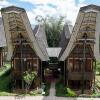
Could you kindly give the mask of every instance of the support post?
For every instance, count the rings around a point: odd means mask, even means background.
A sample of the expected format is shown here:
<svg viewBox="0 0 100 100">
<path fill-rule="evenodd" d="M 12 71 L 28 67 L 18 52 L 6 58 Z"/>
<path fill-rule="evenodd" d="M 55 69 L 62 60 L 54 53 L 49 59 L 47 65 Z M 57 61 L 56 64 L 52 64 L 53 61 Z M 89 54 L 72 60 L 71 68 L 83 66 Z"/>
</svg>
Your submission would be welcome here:
<svg viewBox="0 0 100 100">
<path fill-rule="evenodd" d="M 66 86 L 66 59 L 64 62 L 64 86 Z"/>
<path fill-rule="evenodd" d="M 83 45 L 83 66 L 82 70 L 83 68 L 82 75 L 82 94 L 84 94 L 84 87 L 85 89 L 84 83 L 84 79 L 85 81 L 84 76 L 86 64 L 86 44 L 87 34 L 85 33 L 83 37 L 84 38 Z"/>
<path fill-rule="evenodd" d="M 96 60 L 93 61 L 95 61 L 95 65 L 93 66 L 93 70 L 94 76 L 93 74 L 94 78 L 94 82 L 93 87 L 93 91 L 95 94 L 95 80 L 96 68 Z"/>
</svg>

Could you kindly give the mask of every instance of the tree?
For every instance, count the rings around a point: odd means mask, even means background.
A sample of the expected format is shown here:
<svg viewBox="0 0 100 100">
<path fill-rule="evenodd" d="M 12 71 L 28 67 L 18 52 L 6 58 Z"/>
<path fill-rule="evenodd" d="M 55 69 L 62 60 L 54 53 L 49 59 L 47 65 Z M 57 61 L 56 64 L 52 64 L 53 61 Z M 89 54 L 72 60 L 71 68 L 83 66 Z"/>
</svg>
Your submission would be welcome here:
<svg viewBox="0 0 100 100">
<path fill-rule="evenodd" d="M 48 46 L 51 47 L 58 47 L 59 46 L 59 42 L 61 37 L 61 33 L 63 29 L 64 23 L 64 17 L 61 16 L 61 17 L 57 19 L 53 17 L 51 17 L 47 18 L 44 22 L 45 28 L 45 30 L 47 37 Z"/>
</svg>

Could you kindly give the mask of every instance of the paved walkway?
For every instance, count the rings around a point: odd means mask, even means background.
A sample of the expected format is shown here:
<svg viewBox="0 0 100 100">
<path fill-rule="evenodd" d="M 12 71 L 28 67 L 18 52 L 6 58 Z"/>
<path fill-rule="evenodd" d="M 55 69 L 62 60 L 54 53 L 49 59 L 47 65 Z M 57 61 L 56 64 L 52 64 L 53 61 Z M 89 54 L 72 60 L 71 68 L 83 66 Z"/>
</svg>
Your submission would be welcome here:
<svg viewBox="0 0 100 100">
<path fill-rule="evenodd" d="M 54 97 L 55 95 L 55 91 L 56 93 L 55 88 L 55 81 L 53 82 L 51 82 L 50 95 L 48 96 Z"/>
<path fill-rule="evenodd" d="M 47 96 L 49 97 L 39 96 L 27 96 L 23 97 L 19 96 L 21 97 L 8 96 L 0 96 L 0 100 L 100 100 L 100 98 L 75 98 L 65 97 L 67 98 L 63 97 L 55 97 Z"/>
<path fill-rule="evenodd" d="M 55 89 L 55 81 L 52 81 L 51 84 L 50 92 L 49 96 L 43 98 L 43 100 L 57 100 L 59 99 L 56 99 L 55 92 L 56 92 Z"/>
</svg>

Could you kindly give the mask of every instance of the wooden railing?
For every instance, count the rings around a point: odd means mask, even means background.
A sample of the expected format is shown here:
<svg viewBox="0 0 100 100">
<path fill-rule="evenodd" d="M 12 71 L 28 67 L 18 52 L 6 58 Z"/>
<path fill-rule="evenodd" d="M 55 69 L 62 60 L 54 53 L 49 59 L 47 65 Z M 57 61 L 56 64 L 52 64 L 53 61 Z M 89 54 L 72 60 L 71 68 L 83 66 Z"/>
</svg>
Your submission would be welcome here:
<svg viewBox="0 0 100 100">
<path fill-rule="evenodd" d="M 83 73 L 81 72 L 68 72 L 68 80 L 82 80 L 83 76 Z M 85 72 L 84 75 L 84 80 L 92 80 L 93 78 L 93 72 Z"/>
</svg>

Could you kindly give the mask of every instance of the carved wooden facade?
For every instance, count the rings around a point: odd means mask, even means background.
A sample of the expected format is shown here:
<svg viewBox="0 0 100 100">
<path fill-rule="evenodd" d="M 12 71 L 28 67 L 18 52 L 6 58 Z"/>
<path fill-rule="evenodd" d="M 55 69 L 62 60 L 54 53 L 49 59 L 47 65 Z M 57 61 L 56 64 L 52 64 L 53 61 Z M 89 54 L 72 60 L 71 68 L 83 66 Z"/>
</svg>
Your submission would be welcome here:
<svg viewBox="0 0 100 100">
<path fill-rule="evenodd" d="M 40 60 L 39 58 L 34 51 L 30 46 L 28 42 L 20 35 L 18 38 L 21 40 L 21 44 L 17 43 L 18 42 L 14 43 L 15 47 L 13 52 L 12 63 L 12 74 L 14 79 L 14 83 L 15 89 L 25 89 L 25 83 L 23 79 L 23 73 L 26 71 L 30 72 L 32 71 L 36 71 L 39 77 L 39 72 L 41 64 L 40 66 Z M 30 88 L 35 88 L 36 84 L 35 84 L 37 82 L 32 82 L 35 83 L 30 86 Z M 39 83 L 38 85 L 40 85 Z"/>
<path fill-rule="evenodd" d="M 42 72 L 41 74 L 42 61 L 46 61 L 48 58 L 48 57 L 45 53 L 45 56 L 40 48 L 38 43 L 34 35 L 32 30 L 28 19 L 25 10 L 22 8 L 20 8 L 12 6 L 10 7 L 4 8 L 2 9 L 2 13 L 4 24 L 5 30 L 7 41 L 8 50 L 7 57 L 8 60 L 11 60 L 12 64 L 12 76 L 14 84 L 13 85 L 14 90 L 24 90 L 25 88 L 25 81 L 23 79 L 23 75 L 25 71 L 32 72 L 30 71 L 35 71 L 37 72 L 37 76 L 36 80 L 32 82 L 32 84 L 29 89 L 34 89 L 32 88 L 40 87 L 40 82 L 42 79 L 41 80 Z"/>
<path fill-rule="evenodd" d="M 88 13 L 84 13 L 83 18 L 79 31 L 80 34 L 77 37 L 76 42 L 74 42 L 74 47 L 67 59 L 67 66 L 66 64 L 68 73 L 67 76 L 68 74 L 67 81 L 67 85 L 72 88 L 75 89 L 82 89 L 82 87 L 85 91 L 85 89 L 89 90 L 89 89 L 93 88 L 94 81 L 93 83 L 94 77 L 94 64 L 93 64 L 95 60 L 94 54 L 93 51 L 94 45 L 95 33 L 96 17 L 96 12 L 86 12 Z M 85 40 L 84 34 L 85 35 L 87 36 Z"/>
<path fill-rule="evenodd" d="M 12 44 L 14 49 L 13 51 L 12 58 L 11 63 L 12 61 L 12 73 L 14 81 L 14 87 L 15 91 L 17 89 L 24 89 L 26 88 L 25 85 L 26 84 L 24 80 L 23 79 L 23 73 L 26 71 L 30 72 L 32 71 L 36 71 L 38 74 L 39 70 L 39 66 L 40 67 L 39 63 L 40 59 L 39 58 L 36 54 L 35 52 L 31 47 L 29 39 L 24 36 L 26 33 L 27 35 L 26 29 L 25 31 L 25 26 L 23 24 L 22 19 L 21 19 L 19 14 L 15 13 L 9 13 L 8 17 L 9 21 L 9 23 L 11 35 Z M 30 88 L 34 88 L 35 87 L 35 83 L 33 81 L 34 85 L 33 83 L 31 87 L 30 85 Z"/>
<path fill-rule="evenodd" d="M 93 88 L 95 83 L 95 67 L 97 66 L 93 65 L 96 63 L 94 53 L 95 34 L 96 30 L 97 18 L 97 14 L 98 14 L 100 9 L 96 6 L 94 5 L 90 5 L 85 7 L 80 8 L 80 10 L 74 27 L 72 33 L 71 37 L 67 46 L 65 50 L 60 59 L 62 61 L 64 61 L 64 81 L 65 85 L 66 85 L 73 89 L 78 90 L 80 90 L 83 91 L 79 93 L 85 93 L 84 90 L 90 90 L 90 92 Z"/>
<path fill-rule="evenodd" d="M 68 60 L 66 64 L 67 68 L 68 77 L 66 78 L 68 78 L 67 81 L 67 85 L 72 88 L 75 89 L 81 89 L 82 87 L 83 73 L 84 75 L 84 84 L 85 84 L 84 88 L 86 89 L 90 89 L 92 87 L 93 79 L 93 74 L 94 76 L 93 71 L 93 65 L 94 59 L 92 50 L 89 44 L 86 45 L 86 51 L 85 55 L 86 53 L 86 58 L 85 62 L 86 62 L 84 66 L 84 60 L 83 56 L 84 58 L 84 53 L 83 53 L 84 51 L 83 44 L 80 44 L 80 43 L 76 45 L 73 50 L 69 56 L 67 60 Z M 83 71 L 84 69 L 84 73 Z"/>
</svg>

